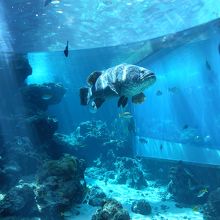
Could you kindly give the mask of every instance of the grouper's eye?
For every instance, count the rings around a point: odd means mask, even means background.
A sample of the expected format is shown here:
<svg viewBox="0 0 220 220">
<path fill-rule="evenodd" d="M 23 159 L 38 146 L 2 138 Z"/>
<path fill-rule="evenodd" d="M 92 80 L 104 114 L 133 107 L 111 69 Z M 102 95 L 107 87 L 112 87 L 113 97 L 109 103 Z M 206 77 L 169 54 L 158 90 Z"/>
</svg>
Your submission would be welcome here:
<svg viewBox="0 0 220 220">
<path fill-rule="evenodd" d="M 145 74 L 145 70 L 141 70 L 140 74 L 141 72 L 141 75 Z"/>
</svg>

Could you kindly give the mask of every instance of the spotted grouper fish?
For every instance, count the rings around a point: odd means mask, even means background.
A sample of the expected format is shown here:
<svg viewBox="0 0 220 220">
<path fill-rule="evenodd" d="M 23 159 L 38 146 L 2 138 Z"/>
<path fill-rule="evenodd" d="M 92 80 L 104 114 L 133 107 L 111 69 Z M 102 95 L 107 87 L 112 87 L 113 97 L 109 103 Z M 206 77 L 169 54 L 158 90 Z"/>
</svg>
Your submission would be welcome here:
<svg viewBox="0 0 220 220">
<path fill-rule="evenodd" d="M 88 76 L 87 81 L 89 87 L 84 87 L 80 89 L 80 99 L 81 105 L 91 105 L 92 109 L 96 110 L 107 100 L 114 97 L 119 97 L 118 103 L 118 107 L 125 107 L 128 101 L 128 98 L 131 98 L 132 103 L 143 103 L 145 99 L 144 90 L 154 84 L 156 80 L 155 74 L 151 71 L 147 69 L 135 65 L 125 64 L 121 64 L 114 67 L 101 71 L 97 71 L 92 73 Z"/>
</svg>

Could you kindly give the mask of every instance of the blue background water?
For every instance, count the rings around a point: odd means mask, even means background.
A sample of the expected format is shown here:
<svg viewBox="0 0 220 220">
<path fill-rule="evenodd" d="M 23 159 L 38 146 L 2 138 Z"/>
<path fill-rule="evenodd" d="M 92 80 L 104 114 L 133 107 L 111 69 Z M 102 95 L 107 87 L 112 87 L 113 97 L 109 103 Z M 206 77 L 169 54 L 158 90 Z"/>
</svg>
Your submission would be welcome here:
<svg viewBox="0 0 220 220">
<path fill-rule="evenodd" d="M 139 105 L 128 105 L 127 110 L 132 112 L 137 126 L 138 135 L 143 136 L 180 143 L 190 143 L 199 147 L 219 148 L 220 144 L 220 139 L 219 135 L 220 127 L 220 105 L 218 101 L 220 93 L 219 88 L 219 82 L 220 56 L 218 51 L 219 39 L 219 35 L 215 34 L 209 39 L 170 49 L 164 49 L 154 55 L 139 62 L 138 65 L 143 66 L 152 70 L 157 74 L 157 83 L 145 91 L 147 98 L 146 103 Z M 29 54 L 29 59 L 33 69 L 33 73 L 28 80 L 29 83 L 39 83 L 52 81 L 57 82 L 62 82 L 68 90 L 61 104 L 50 108 L 50 112 L 58 116 L 60 128 L 62 132 L 71 132 L 73 128 L 82 121 L 96 119 L 100 119 L 111 123 L 118 115 L 120 111 L 117 107 L 117 100 L 115 99 L 105 102 L 96 114 L 91 114 L 87 107 L 80 106 L 79 101 L 79 88 L 85 85 L 88 74 L 95 70 L 102 70 L 111 66 L 114 59 L 114 55 L 115 51 L 120 51 L 120 47 L 112 47 L 108 48 L 74 51 L 70 51 L 70 57 L 66 59 L 62 52 L 50 53 L 37 53 Z M 175 92 L 169 92 L 169 88 L 177 87 Z M 158 90 L 162 92 L 161 96 L 155 95 Z M 207 68 L 207 61 L 211 68 Z M 186 130 L 183 126 L 187 126 Z"/>
</svg>

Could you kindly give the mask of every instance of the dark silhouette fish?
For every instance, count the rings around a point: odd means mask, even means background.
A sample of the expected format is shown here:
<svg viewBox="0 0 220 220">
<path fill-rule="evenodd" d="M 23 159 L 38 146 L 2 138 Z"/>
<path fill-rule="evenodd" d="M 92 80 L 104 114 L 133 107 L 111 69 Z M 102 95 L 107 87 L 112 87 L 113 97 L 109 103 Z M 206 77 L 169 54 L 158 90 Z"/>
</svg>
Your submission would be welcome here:
<svg viewBox="0 0 220 220">
<path fill-rule="evenodd" d="M 168 90 L 169 92 L 174 94 L 175 93 L 178 91 L 178 88 L 176 86 L 168 88 Z"/>
<path fill-rule="evenodd" d="M 209 64 L 208 60 L 206 60 L 206 67 L 209 71 L 213 71 L 212 70 L 210 63 Z"/>
<path fill-rule="evenodd" d="M 161 90 L 157 90 L 156 94 L 157 96 L 161 96 L 163 94 Z"/>
<path fill-rule="evenodd" d="M 52 1 L 53 0 L 45 0 L 44 7 L 48 6 Z"/>
<path fill-rule="evenodd" d="M 183 129 L 187 129 L 189 127 L 186 123 L 183 127 Z"/>
<path fill-rule="evenodd" d="M 68 42 L 67 40 L 67 44 L 65 48 L 64 53 L 65 57 L 68 57 L 69 52 L 68 47 Z"/>
<path fill-rule="evenodd" d="M 218 49 L 219 55 L 220 53 L 220 44 L 219 42 Z"/>
<path fill-rule="evenodd" d="M 147 144 L 148 143 L 148 139 L 147 141 L 144 137 L 139 137 L 139 142 L 142 144 Z"/>
<path fill-rule="evenodd" d="M 163 149 L 163 145 L 161 143 L 160 147 L 160 151 L 164 150 Z"/>
</svg>

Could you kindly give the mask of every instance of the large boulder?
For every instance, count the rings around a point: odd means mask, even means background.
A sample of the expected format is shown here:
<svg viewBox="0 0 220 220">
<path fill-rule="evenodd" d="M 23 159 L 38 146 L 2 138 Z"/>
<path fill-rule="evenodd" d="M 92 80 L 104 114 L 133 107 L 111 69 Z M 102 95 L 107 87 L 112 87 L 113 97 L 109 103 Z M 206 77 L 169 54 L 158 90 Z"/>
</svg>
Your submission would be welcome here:
<svg viewBox="0 0 220 220">
<path fill-rule="evenodd" d="M 88 195 L 88 204 L 92 206 L 102 206 L 104 204 L 106 197 L 106 195 L 101 188 L 97 186 L 93 186 L 90 190 L 89 194 Z"/>
<path fill-rule="evenodd" d="M 132 204 L 131 208 L 132 212 L 139 214 L 146 215 L 150 215 L 152 210 L 150 205 L 145 199 L 141 199 L 141 200 L 134 201 Z"/>
<path fill-rule="evenodd" d="M 205 220 L 219 220 L 220 218 L 220 187 L 210 193 L 207 203 L 205 204 L 203 209 L 204 217 Z"/>
<path fill-rule="evenodd" d="M 83 160 L 79 160 L 71 155 L 66 155 L 59 160 L 52 160 L 45 162 L 42 168 L 37 177 L 39 186 L 36 191 L 37 193 L 36 199 L 40 207 L 42 216 L 47 217 L 47 219 L 54 219 L 59 218 L 66 209 L 70 208 L 73 204 L 81 202 L 86 188 L 86 184 L 84 178 L 85 164 Z"/>
<path fill-rule="evenodd" d="M 2 189 L 8 190 L 8 188 L 17 184 L 19 180 L 26 176 L 34 175 L 38 169 L 42 164 L 42 162 L 41 162 L 44 157 L 38 153 L 35 147 L 32 143 L 28 137 L 23 137 L 17 136 L 12 139 L 12 140 L 5 143 L 1 149 L 2 163 L 2 164 L 0 168 L 0 172 L 1 182 L 0 182 Z"/>
<path fill-rule="evenodd" d="M 1 201 L 0 199 L 0 217 L 16 216 L 25 217 L 30 217 L 37 216 L 40 214 L 39 213 L 35 199 L 35 195 L 33 189 L 29 185 L 25 184 L 14 187 L 13 188 L 12 187 Z"/>
<path fill-rule="evenodd" d="M 101 208 L 97 210 L 95 214 L 92 216 L 92 220 L 129 220 L 131 219 L 128 212 L 124 209 L 123 210 L 123 206 L 117 200 L 113 199 L 107 199 Z"/>
<path fill-rule="evenodd" d="M 180 203 L 189 204 L 204 204 L 207 199 L 208 195 L 208 193 L 202 193 L 202 191 L 208 191 L 206 187 L 200 183 L 200 182 L 195 176 L 192 172 L 185 168 L 182 162 L 178 162 L 180 163 L 175 167 L 171 167 L 169 177 L 170 175 L 170 181 L 168 185 L 168 190 L 172 195 L 173 196 L 175 201 Z"/>
<path fill-rule="evenodd" d="M 115 169 L 117 173 L 116 176 L 117 176 L 116 181 L 117 183 L 122 184 L 127 184 L 131 187 L 137 189 L 141 189 L 148 186 L 145 176 L 140 163 L 138 160 L 126 157 L 118 157 L 115 163 L 114 162 Z"/>
</svg>

